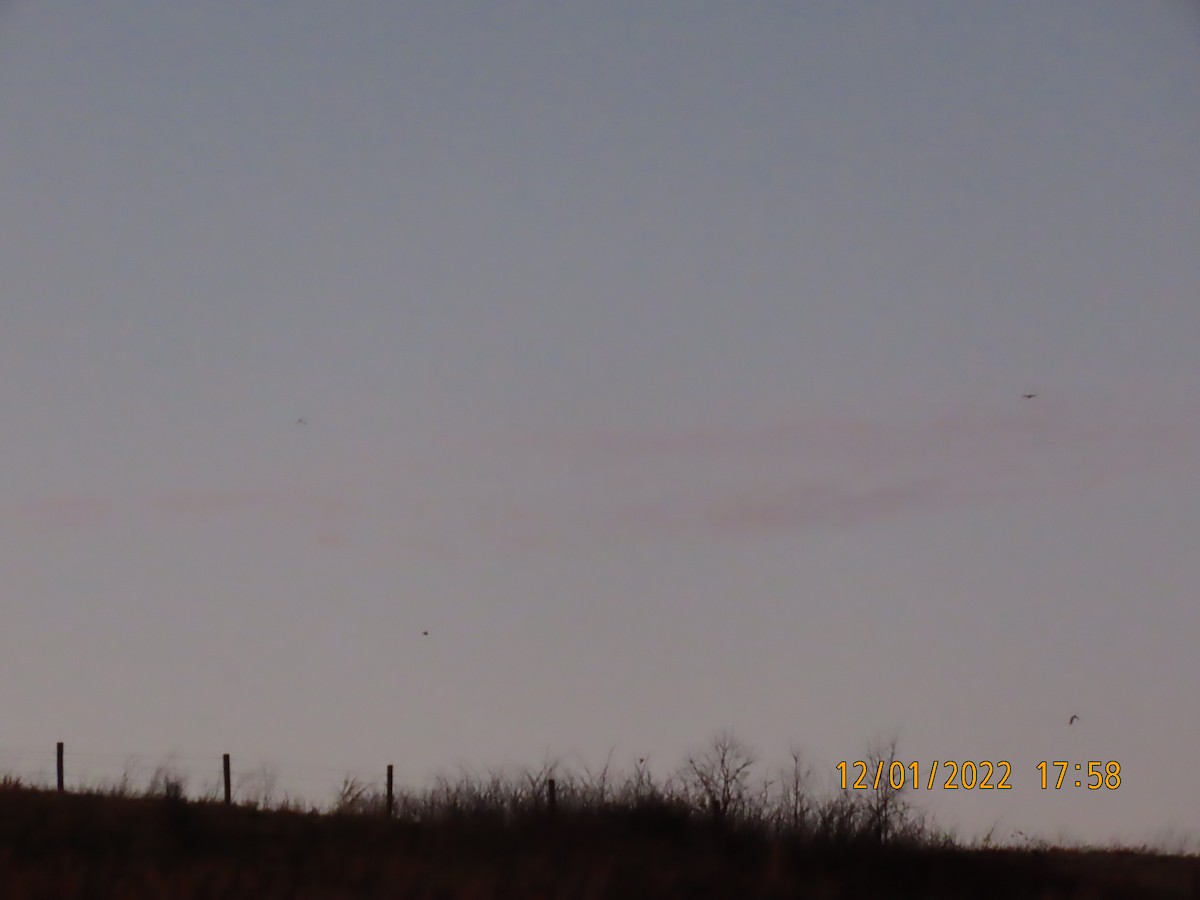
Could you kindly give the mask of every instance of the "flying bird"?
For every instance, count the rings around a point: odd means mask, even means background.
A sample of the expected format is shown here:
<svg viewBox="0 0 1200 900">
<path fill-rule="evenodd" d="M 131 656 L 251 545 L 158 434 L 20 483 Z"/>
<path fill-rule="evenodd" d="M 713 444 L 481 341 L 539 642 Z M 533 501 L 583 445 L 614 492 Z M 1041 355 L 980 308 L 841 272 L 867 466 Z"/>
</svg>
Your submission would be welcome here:
<svg viewBox="0 0 1200 900">
<path fill-rule="evenodd" d="M 429 635 L 429 631 L 427 630 L 426 630 L 422 632 L 423 636 L 427 636 Z"/>
<path fill-rule="evenodd" d="M 1023 399 L 1033 399 L 1038 395 L 1035 393 L 1026 393 L 1022 395 Z"/>
<path fill-rule="evenodd" d="M 1074 722 L 1078 720 L 1080 716 L 1076 715 L 1072 715 L 1069 720 L 1069 725 L 1074 724 Z"/>
<path fill-rule="evenodd" d="M 307 424 L 306 420 L 303 418 L 301 418 L 296 420 L 296 425 L 301 426 L 303 426 Z"/>
</svg>

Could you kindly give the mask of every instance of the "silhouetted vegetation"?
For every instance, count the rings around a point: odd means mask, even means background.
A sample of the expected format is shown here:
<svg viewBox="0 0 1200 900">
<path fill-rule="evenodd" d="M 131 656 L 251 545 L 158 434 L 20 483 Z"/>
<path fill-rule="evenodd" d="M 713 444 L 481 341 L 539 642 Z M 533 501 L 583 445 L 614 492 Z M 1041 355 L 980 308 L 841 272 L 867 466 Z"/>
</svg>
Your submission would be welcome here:
<svg viewBox="0 0 1200 900">
<path fill-rule="evenodd" d="M 599 770 L 570 771 L 555 763 L 518 773 L 472 773 L 439 777 L 427 789 L 398 791 L 390 819 L 383 791 L 347 778 L 328 809 L 303 809 L 294 803 L 225 805 L 214 797 L 188 798 L 184 780 L 161 767 L 142 792 L 125 784 L 65 794 L 28 786 L 11 777 L 0 780 L 0 896 L 14 900 L 37 897 L 312 898 L 598 898 L 979 897 L 1180 898 L 1200 896 L 1200 860 L 1145 852 L 963 846 L 919 814 L 902 791 L 845 792 L 822 798 L 809 791 L 810 774 L 796 752 L 787 767 L 755 780 L 755 756 L 736 737 L 721 733 L 704 751 L 690 755 L 671 777 L 656 782 L 643 759 L 628 773 L 616 774 L 607 763 Z"/>
</svg>

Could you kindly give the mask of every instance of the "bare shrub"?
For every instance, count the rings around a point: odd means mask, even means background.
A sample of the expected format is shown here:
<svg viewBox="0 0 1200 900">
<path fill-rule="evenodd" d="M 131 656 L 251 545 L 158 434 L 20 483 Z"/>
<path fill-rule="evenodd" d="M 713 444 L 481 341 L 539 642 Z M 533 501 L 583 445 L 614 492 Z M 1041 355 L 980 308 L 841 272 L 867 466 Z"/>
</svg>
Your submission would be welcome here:
<svg viewBox="0 0 1200 900">
<path fill-rule="evenodd" d="M 344 779 L 333 806 L 333 812 L 340 814 L 373 815 L 383 815 L 386 810 L 386 794 L 373 785 L 367 784 L 353 777 L 347 775 Z"/>
<path fill-rule="evenodd" d="M 647 757 L 639 757 L 635 763 L 633 771 L 623 784 L 619 790 L 622 802 L 628 805 L 636 805 L 646 800 L 656 799 L 660 798 L 663 792 L 655 783 L 649 769 L 649 761 Z"/>
<path fill-rule="evenodd" d="M 155 768 L 146 791 L 146 796 L 151 797 L 165 798 L 169 801 L 178 802 L 185 799 L 186 777 L 178 772 L 167 762 Z M 116 790 L 125 792 L 128 788 L 128 772 Z"/>
<path fill-rule="evenodd" d="M 140 772 L 142 768 L 141 760 L 135 756 L 128 756 L 125 761 L 121 777 L 107 786 L 107 791 L 111 796 L 126 797 L 135 795 L 137 791 L 135 785 L 140 779 Z M 146 793 L 153 796 L 156 792 L 153 779 L 167 764 L 156 769 Z M 157 792 L 161 795 L 161 784 Z"/>
<path fill-rule="evenodd" d="M 807 835 L 811 830 L 815 807 L 810 791 L 812 768 L 806 764 L 800 750 L 793 747 L 790 752 L 788 764 L 777 772 L 778 793 L 774 813 L 774 824 L 777 830 L 784 831 L 798 837 Z"/>
<path fill-rule="evenodd" d="M 555 778 L 560 766 L 559 760 L 551 759 L 544 762 L 537 770 L 525 770 L 516 784 L 518 789 L 511 798 L 511 807 L 513 811 L 542 809 L 545 805 L 549 781 Z"/>
<path fill-rule="evenodd" d="M 579 777 L 569 773 L 564 780 L 562 796 L 568 804 L 597 809 L 608 809 L 614 798 L 614 789 L 612 781 L 611 769 L 613 749 L 610 748 L 603 765 L 595 771 L 582 762 L 583 772 Z"/>
<path fill-rule="evenodd" d="M 278 772 L 274 767 L 264 761 L 253 771 L 239 773 L 236 779 L 235 792 L 242 802 L 248 805 L 263 808 L 270 808 L 275 802 L 278 779 Z"/>
<path fill-rule="evenodd" d="M 909 787 L 904 779 L 899 787 L 894 787 L 890 775 L 891 764 L 898 760 L 898 737 L 893 736 L 886 740 L 878 740 L 869 745 L 867 751 L 868 772 L 875 772 L 882 763 L 882 775 L 877 786 L 873 785 L 866 802 L 866 827 L 877 843 L 891 843 L 922 840 L 927 836 L 929 829 L 924 815 L 917 810 L 909 799 Z"/>
<path fill-rule="evenodd" d="M 823 843 L 846 844 L 861 840 L 867 829 L 866 806 L 853 794 L 842 792 L 818 802 L 813 810 L 814 838 Z"/>
<path fill-rule="evenodd" d="M 756 759 L 752 752 L 728 730 L 716 734 L 705 752 L 687 757 L 677 776 L 688 798 L 694 802 L 698 801 L 719 821 L 745 816 L 750 807 L 749 778 Z"/>
<path fill-rule="evenodd" d="M 431 818 L 460 820 L 467 819 L 509 818 L 515 797 L 521 792 L 501 770 L 492 769 L 482 774 L 463 767 L 455 779 L 443 774 L 436 776 L 432 788 L 425 793 L 424 808 L 424 817 Z"/>
</svg>

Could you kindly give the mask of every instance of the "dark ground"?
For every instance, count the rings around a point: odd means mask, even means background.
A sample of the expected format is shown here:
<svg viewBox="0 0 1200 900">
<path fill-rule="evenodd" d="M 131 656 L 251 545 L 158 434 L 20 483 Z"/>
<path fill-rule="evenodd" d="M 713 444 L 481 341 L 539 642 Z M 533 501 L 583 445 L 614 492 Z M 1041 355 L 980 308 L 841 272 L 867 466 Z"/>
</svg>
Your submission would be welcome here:
<svg viewBox="0 0 1200 900">
<path fill-rule="evenodd" d="M 498 898 L 824 898 L 1089 898 L 1200 898 L 1200 858 L 1120 851 L 976 849 L 924 846 L 881 846 L 860 841 L 797 840 L 699 822 L 663 808 L 560 811 L 554 818 L 541 811 L 453 814 L 434 821 L 391 821 L 375 816 L 269 811 L 178 799 L 69 794 L 23 788 L 0 789 L 0 897 L 10 900 L 33 898 L 357 898 L 396 897 L 446 900 Z"/>
</svg>

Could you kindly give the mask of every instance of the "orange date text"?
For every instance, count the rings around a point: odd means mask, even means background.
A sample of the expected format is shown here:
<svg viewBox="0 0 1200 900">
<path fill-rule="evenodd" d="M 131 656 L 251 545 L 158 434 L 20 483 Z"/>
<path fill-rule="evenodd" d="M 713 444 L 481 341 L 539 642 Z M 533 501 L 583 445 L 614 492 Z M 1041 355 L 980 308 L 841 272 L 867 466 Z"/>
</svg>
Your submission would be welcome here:
<svg viewBox="0 0 1200 900">
<path fill-rule="evenodd" d="M 918 790 L 1007 790 L 1012 788 L 1010 781 L 1012 766 L 1007 760 L 987 761 L 948 761 L 934 760 L 927 763 L 877 760 L 872 762 L 843 760 L 836 765 L 840 778 L 840 787 L 844 790 L 901 790 L 907 788 Z"/>
</svg>

